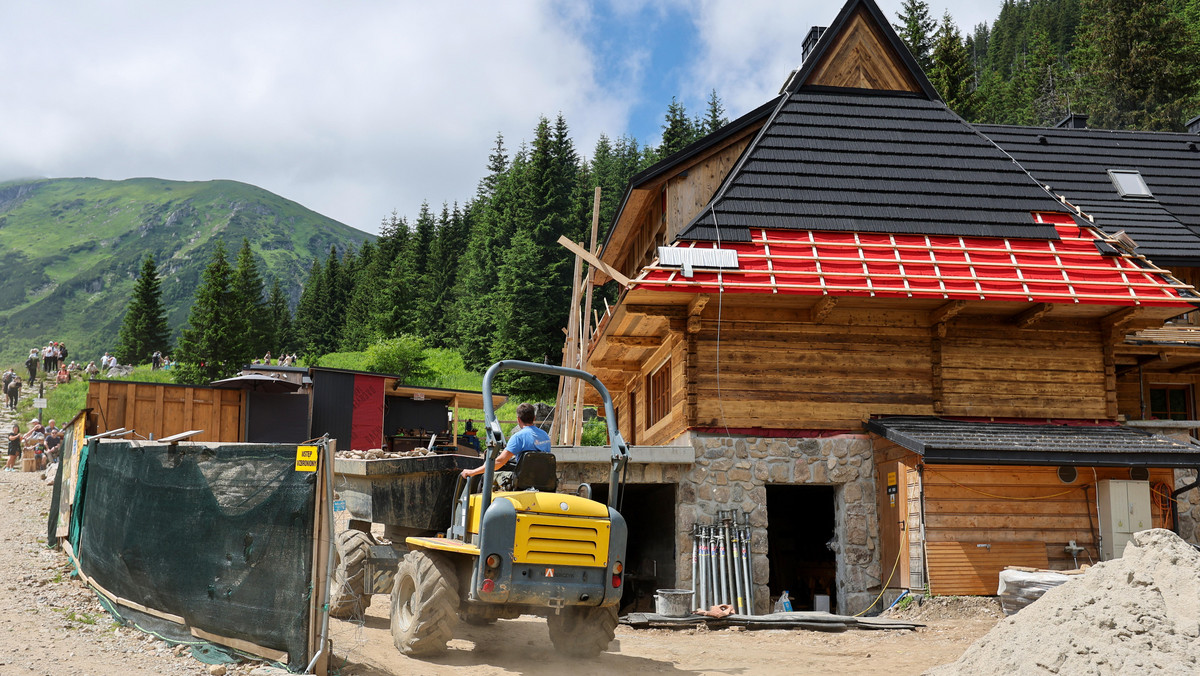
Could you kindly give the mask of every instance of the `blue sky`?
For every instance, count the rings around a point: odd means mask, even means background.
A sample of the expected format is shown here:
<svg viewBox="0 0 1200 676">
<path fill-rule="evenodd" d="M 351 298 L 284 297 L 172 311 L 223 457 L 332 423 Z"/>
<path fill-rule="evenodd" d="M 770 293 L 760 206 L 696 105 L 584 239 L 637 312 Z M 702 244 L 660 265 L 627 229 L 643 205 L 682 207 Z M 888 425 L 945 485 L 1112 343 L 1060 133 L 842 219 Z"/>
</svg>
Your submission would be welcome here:
<svg viewBox="0 0 1200 676">
<path fill-rule="evenodd" d="M 354 227 L 374 233 L 387 214 L 415 215 L 424 199 L 435 205 L 472 197 L 498 131 L 511 150 L 530 137 L 539 116 L 565 115 L 580 153 L 589 155 L 601 133 L 657 144 L 667 104 L 676 95 L 692 115 L 703 113 L 709 91 L 716 89 L 731 119 L 770 99 L 799 61 L 801 40 L 812 25 L 829 25 L 842 5 L 814 0 L 527 0 L 500 2 L 261 0 L 254 2 L 163 3 L 159 0 L 59 0 L 47 3 L 0 0 L 0 63 L 5 65 L 5 104 L 0 116 L 0 180 L 37 177 L 158 178 L 181 180 L 233 179 L 258 185 Z M 953 5 L 955 19 L 962 29 L 995 18 L 1002 0 L 967 0 Z M 877 0 L 884 14 L 894 18 L 902 0 Z M 950 2 L 930 0 L 931 14 L 939 18 Z"/>
</svg>

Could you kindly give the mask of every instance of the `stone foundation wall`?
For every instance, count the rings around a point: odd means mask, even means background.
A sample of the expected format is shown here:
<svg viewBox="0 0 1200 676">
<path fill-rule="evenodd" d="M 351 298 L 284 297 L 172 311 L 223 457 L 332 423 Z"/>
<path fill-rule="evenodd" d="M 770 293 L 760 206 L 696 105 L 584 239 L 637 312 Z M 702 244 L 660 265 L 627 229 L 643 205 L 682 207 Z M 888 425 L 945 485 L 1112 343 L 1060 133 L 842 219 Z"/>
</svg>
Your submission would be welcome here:
<svg viewBox="0 0 1200 676">
<path fill-rule="evenodd" d="M 692 525 L 715 523 L 718 512 L 737 509 L 749 515 L 756 614 L 770 612 L 768 581 L 769 569 L 767 530 L 770 526 L 766 508 L 766 485 L 822 485 L 835 487 L 835 535 L 832 547 L 835 553 L 839 613 L 857 613 L 871 604 L 881 584 L 872 443 L 866 435 L 843 435 L 827 438 L 789 439 L 697 435 L 691 439 L 696 455 L 694 465 L 629 465 L 627 483 L 677 483 L 676 519 L 677 585 L 681 588 L 691 588 Z M 609 479 L 606 464 L 560 463 L 559 470 L 561 480 L 603 483 Z"/>
<path fill-rule="evenodd" d="M 1179 513 L 1179 534 L 1186 541 L 1194 545 L 1200 544 L 1200 487 L 1180 495 L 1176 503 Z M 1196 470 L 1188 470 L 1176 469 L 1175 474 L 1175 488 L 1179 489 L 1194 482 L 1197 476 Z"/>
</svg>

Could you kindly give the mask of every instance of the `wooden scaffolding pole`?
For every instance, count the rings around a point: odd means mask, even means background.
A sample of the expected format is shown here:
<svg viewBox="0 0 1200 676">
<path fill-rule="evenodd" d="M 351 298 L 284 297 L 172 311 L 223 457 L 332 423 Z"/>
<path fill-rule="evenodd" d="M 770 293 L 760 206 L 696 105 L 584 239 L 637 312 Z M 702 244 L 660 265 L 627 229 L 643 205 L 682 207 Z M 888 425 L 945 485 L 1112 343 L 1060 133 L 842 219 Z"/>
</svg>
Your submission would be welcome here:
<svg viewBox="0 0 1200 676">
<path fill-rule="evenodd" d="M 595 269 L 588 271 L 587 278 L 585 300 L 582 310 L 583 321 L 579 337 L 579 363 L 578 368 L 583 369 L 587 360 L 587 348 L 591 325 L 591 309 L 593 298 Z M 589 250 L 593 256 L 597 256 L 597 243 L 600 212 L 601 188 L 596 186 L 594 196 L 593 214 Z M 585 384 L 579 382 L 576 388 L 576 396 L 574 404 L 573 434 L 578 443 L 582 436 L 582 402 Z"/>
</svg>

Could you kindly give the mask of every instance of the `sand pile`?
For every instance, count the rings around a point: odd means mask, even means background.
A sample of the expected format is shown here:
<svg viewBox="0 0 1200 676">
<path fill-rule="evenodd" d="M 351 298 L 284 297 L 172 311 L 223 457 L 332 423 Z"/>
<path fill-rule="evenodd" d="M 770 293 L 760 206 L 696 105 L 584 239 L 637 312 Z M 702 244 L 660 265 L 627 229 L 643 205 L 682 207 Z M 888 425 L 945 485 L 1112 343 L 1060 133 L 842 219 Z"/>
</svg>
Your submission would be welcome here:
<svg viewBox="0 0 1200 676">
<path fill-rule="evenodd" d="M 1190 676 L 1200 673 L 1200 553 L 1169 530 L 1155 529 L 1137 533 L 1121 558 L 1099 564 L 1062 585 L 1048 591 L 1040 599 L 1000 623 L 968 649 L 958 661 L 932 670 L 931 675 L 1090 674 L 1185 674 Z"/>
</svg>

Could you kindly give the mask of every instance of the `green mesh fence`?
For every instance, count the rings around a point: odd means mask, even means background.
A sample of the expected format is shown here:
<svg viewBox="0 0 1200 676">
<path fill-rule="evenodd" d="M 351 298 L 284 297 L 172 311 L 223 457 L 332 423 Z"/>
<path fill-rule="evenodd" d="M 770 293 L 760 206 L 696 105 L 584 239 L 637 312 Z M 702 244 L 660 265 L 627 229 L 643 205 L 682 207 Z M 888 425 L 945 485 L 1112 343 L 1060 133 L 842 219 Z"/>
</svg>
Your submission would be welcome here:
<svg viewBox="0 0 1200 676">
<path fill-rule="evenodd" d="M 306 667 L 315 501 L 315 473 L 295 471 L 296 445 L 243 444 L 174 446 L 124 441 L 94 440 L 85 447 L 69 535 L 84 573 L 114 596 L 184 618 L 187 626 L 289 653 L 288 667 L 295 670 Z M 158 624 L 155 631 L 182 643 L 187 634 Z M 154 618 L 117 609 L 147 625 Z"/>
</svg>

